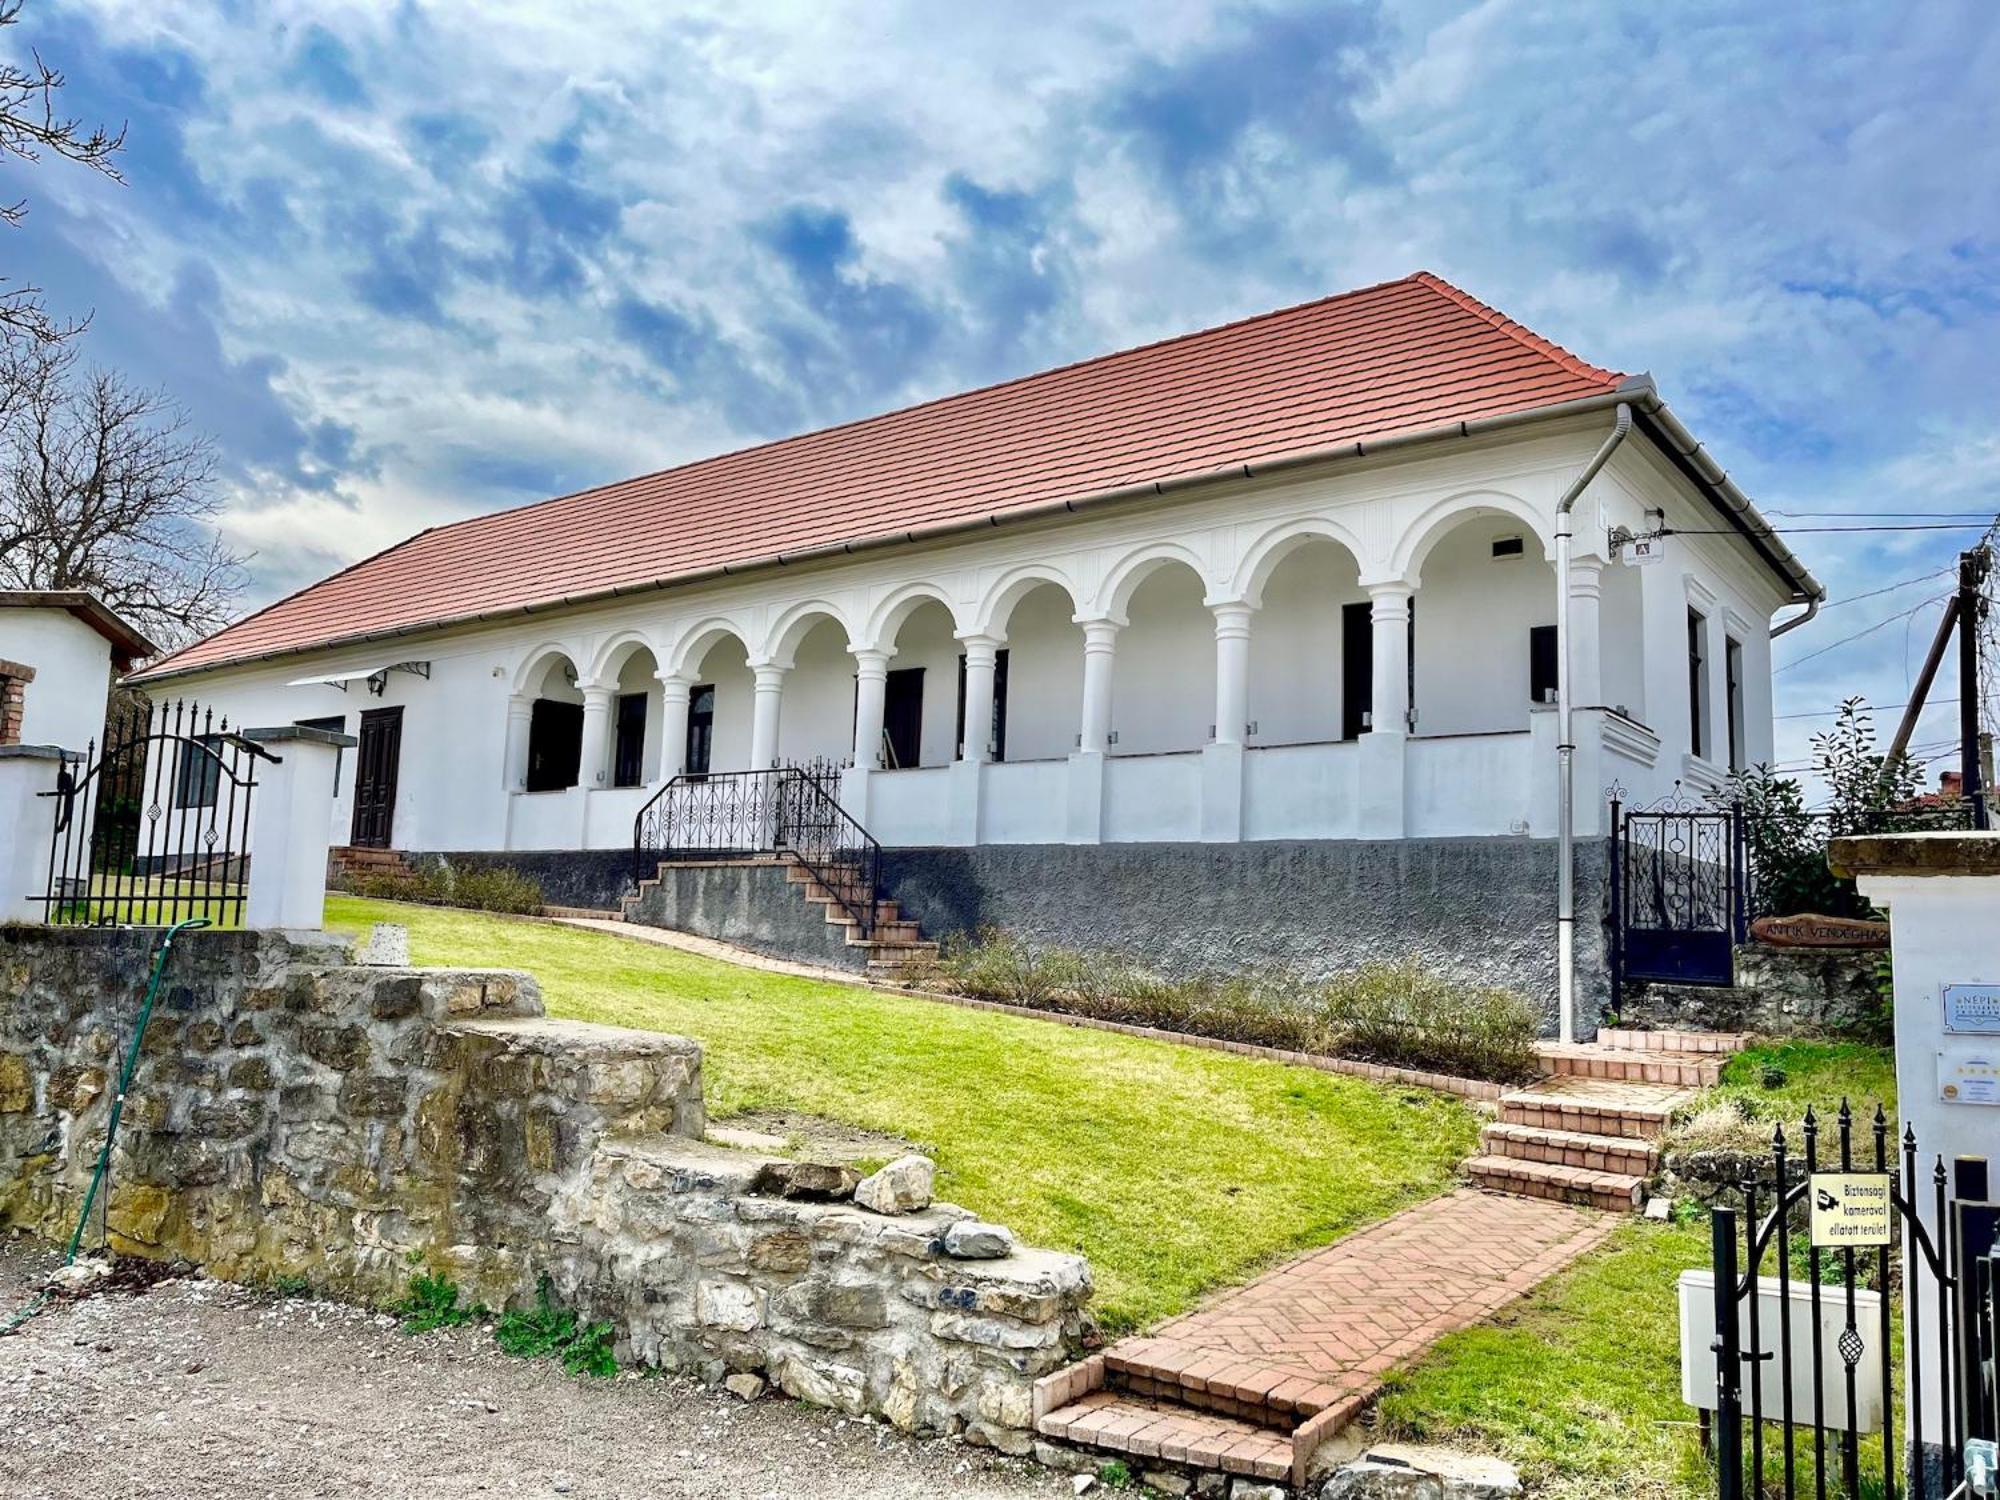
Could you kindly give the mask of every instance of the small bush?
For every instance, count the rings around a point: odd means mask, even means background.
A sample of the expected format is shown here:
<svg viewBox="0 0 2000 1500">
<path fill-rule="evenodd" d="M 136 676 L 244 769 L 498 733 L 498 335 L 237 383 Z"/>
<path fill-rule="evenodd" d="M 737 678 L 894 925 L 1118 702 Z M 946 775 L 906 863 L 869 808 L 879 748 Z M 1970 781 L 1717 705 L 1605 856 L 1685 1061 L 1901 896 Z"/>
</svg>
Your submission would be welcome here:
<svg viewBox="0 0 2000 1500">
<path fill-rule="evenodd" d="M 991 929 L 946 947 L 934 981 L 956 992 L 1024 1007 L 1296 1051 L 1345 1056 L 1469 1077 L 1514 1081 L 1536 1076 L 1537 1017 L 1527 1002 L 1507 991 L 1456 984 L 1431 973 L 1414 961 L 1372 965 L 1322 986 L 1278 970 L 1178 979 L 1164 976 L 1126 955 L 1030 944 L 1015 934 Z"/>
<path fill-rule="evenodd" d="M 550 1280 L 545 1274 L 539 1281 L 536 1305 L 530 1309 L 506 1313 L 494 1328 L 495 1341 L 505 1353 L 526 1358 L 559 1357 L 567 1373 L 607 1377 L 618 1371 L 612 1348 L 615 1330 L 608 1320 L 579 1326 L 576 1313 L 554 1304 Z"/>
<path fill-rule="evenodd" d="M 404 1332 L 414 1334 L 460 1326 L 486 1314 L 483 1307 L 461 1305 L 459 1287 L 448 1278 L 440 1274 L 420 1273 L 411 1278 L 405 1299 L 390 1310 L 401 1320 Z"/>
<path fill-rule="evenodd" d="M 1372 963 L 1330 982 L 1324 994 L 1327 1020 L 1338 1032 L 1341 1053 L 1381 1063 L 1504 1082 L 1530 1079 L 1541 1071 L 1533 1046 L 1539 1034 L 1539 1018 L 1525 999 L 1509 990 L 1456 983 L 1437 975 L 1412 958 L 1392 963 Z"/>
<path fill-rule="evenodd" d="M 353 894 L 367 898 L 397 900 L 514 914 L 539 915 L 544 899 L 538 880 L 506 865 L 461 867 L 436 857 L 409 874 L 362 874 L 348 877 L 348 886 Z"/>
</svg>

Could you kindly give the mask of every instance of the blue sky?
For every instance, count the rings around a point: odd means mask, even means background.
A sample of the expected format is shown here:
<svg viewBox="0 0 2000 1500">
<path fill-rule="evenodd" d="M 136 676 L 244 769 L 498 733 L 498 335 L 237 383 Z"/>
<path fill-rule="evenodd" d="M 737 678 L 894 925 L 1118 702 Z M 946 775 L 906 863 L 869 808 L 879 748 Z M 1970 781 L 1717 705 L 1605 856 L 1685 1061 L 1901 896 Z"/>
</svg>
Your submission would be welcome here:
<svg viewBox="0 0 2000 1500">
<path fill-rule="evenodd" d="M 232 541 L 254 550 L 257 603 L 428 525 L 1428 267 L 1601 364 L 1653 372 L 1667 398 L 1768 511 L 1974 511 L 2000 508 L 1995 351 L 2000 342 L 2000 30 L 1987 3 L 1600 6 L 1526 0 L 1319 6 L 1069 2 L 999 6 L 356 3 L 33 0 L 9 44 L 37 46 L 70 76 L 69 109 L 131 125 L 124 188 L 61 164 L 7 168 L 32 214 L 0 243 L 5 273 L 38 282 L 58 314 L 94 313 L 88 355 L 172 391 L 222 447 Z M 1816 714 L 1852 692 L 1899 704 L 1937 616 L 1938 578 L 1836 608 L 1782 643 L 1780 714 Z M 1796 536 L 1836 600 L 1944 568 L 1973 532 Z M 1780 759 L 1797 760 L 1819 718 L 1784 718 Z M 1918 734 L 1926 744 L 1954 733 L 1945 707 Z M 1861 640 L 1799 659 L 1880 620 Z"/>
</svg>

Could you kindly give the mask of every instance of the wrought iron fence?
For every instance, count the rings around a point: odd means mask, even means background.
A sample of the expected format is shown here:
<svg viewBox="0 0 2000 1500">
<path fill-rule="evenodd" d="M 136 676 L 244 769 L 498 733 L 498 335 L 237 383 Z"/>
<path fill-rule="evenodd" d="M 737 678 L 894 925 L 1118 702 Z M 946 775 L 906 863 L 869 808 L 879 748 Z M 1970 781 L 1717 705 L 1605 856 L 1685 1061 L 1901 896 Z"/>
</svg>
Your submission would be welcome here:
<svg viewBox="0 0 2000 1500">
<path fill-rule="evenodd" d="M 1843 1101 L 1832 1142 L 1822 1143 L 1820 1121 L 1808 1110 L 1802 1133 L 1803 1159 L 1793 1158 L 1783 1127 L 1775 1129 L 1770 1157 L 1742 1183 L 1744 1210 L 1717 1209 L 1712 1217 L 1714 1390 L 1712 1439 L 1720 1500 L 1934 1497 L 1950 1496 L 1964 1482 L 1967 1441 L 1993 1437 L 1991 1270 L 1998 1210 L 1986 1201 L 1986 1162 L 1960 1157 L 1955 1180 L 1940 1156 L 1922 1168 L 1915 1134 L 1906 1128 L 1897 1152 L 1890 1123 L 1880 1107 L 1859 1141 L 1852 1112 Z M 1876 1212 L 1851 1219 L 1851 1242 L 1829 1250 L 1812 1224 L 1851 1201 Z M 1898 1401 L 1896 1330 L 1900 1321 L 1907 1385 Z"/>
<path fill-rule="evenodd" d="M 182 700 L 171 705 L 139 707 L 108 724 L 102 745 L 92 740 L 81 763 L 62 765 L 55 788 L 41 795 L 56 799 L 46 889 L 37 899 L 50 924 L 168 926 L 184 917 L 201 916 L 218 923 L 240 923 L 246 901 L 250 824 L 257 760 L 276 760 L 270 752 L 230 731 L 226 718 Z"/>
<path fill-rule="evenodd" d="M 836 774 L 815 774 L 808 768 L 787 766 L 770 770 L 688 774 L 675 777 L 634 816 L 634 879 L 646 879 L 664 859 L 726 858 L 761 853 L 787 853 L 809 871 L 868 936 L 874 930 L 881 863 L 880 844 L 839 805 Z"/>
</svg>

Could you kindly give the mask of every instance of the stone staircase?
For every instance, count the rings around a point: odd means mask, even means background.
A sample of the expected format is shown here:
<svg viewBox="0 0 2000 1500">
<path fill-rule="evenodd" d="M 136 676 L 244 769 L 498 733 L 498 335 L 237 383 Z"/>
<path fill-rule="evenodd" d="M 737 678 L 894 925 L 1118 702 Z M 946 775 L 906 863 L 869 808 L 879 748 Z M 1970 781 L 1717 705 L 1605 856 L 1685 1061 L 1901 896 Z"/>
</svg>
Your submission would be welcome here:
<svg viewBox="0 0 2000 1500">
<path fill-rule="evenodd" d="M 742 856 L 728 861 L 707 860 L 698 862 L 706 868 L 726 863 L 765 867 L 782 866 L 786 885 L 797 892 L 801 900 L 819 909 L 825 923 L 835 932 L 840 947 L 871 978 L 891 983 L 913 977 L 937 959 L 940 945 L 923 937 L 917 921 L 904 917 L 895 899 L 875 898 L 872 931 L 864 933 L 861 922 L 847 911 L 838 896 L 795 856 L 783 851 Z M 659 886 L 667 870 L 685 867 L 678 861 L 661 861 L 656 876 L 640 880 L 622 900 L 618 918 L 627 922 L 648 922 L 641 910 L 650 892 Z"/>
<path fill-rule="evenodd" d="M 1502 1096 L 1498 1119 L 1481 1132 L 1482 1153 L 1466 1163 L 1466 1174 L 1475 1185 L 1496 1191 L 1631 1214 L 1643 1206 L 1644 1184 L 1659 1167 L 1659 1146 L 1674 1112 L 1698 1090 L 1715 1084 L 1728 1058 L 1748 1044 L 1743 1034 L 1605 1029 L 1592 1044 L 1544 1044 L 1536 1050 L 1551 1073 L 1538 1084 Z"/>
<path fill-rule="evenodd" d="M 875 898 L 872 930 L 864 935 L 860 922 L 845 909 L 838 897 L 805 866 L 790 856 L 780 856 L 785 861 L 787 882 L 801 888 L 805 901 L 820 907 L 827 923 L 844 931 L 845 946 L 866 951 L 866 973 L 872 978 L 892 981 L 909 977 L 938 959 L 939 943 L 923 938 L 918 922 L 902 916 L 897 900 L 879 897 Z"/>
</svg>

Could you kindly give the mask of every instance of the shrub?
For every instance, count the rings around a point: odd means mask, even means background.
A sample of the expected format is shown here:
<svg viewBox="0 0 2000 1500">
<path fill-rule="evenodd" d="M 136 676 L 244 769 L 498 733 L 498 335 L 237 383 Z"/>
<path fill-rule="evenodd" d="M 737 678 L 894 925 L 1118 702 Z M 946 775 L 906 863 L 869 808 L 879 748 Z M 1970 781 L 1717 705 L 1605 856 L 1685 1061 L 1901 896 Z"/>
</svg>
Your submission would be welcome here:
<svg viewBox="0 0 2000 1500">
<path fill-rule="evenodd" d="M 1024 1007 L 1296 1051 L 1345 1056 L 1464 1076 L 1513 1081 L 1536 1076 L 1537 1016 L 1524 1000 L 1506 991 L 1455 984 L 1432 974 L 1414 961 L 1370 966 L 1323 986 L 1278 969 L 1172 979 L 1125 955 L 1031 944 L 1015 934 L 991 929 L 947 946 L 936 971 L 936 982 L 957 992 Z"/>
<path fill-rule="evenodd" d="M 405 1298 L 390 1311 L 401 1320 L 404 1333 L 415 1334 L 459 1326 L 485 1315 L 484 1307 L 462 1305 L 457 1285 L 442 1274 L 420 1273 L 411 1278 Z"/>
<path fill-rule="evenodd" d="M 567 1373 L 606 1376 L 616 1374 L 617 1364 L 612 1349 L 614 1333 L 611 1322 L 602 1321 L 580 1326 L 575 1312 L 554 1304 L 549 1277 L 540 1277 L 535 1307 L 505 1314 L 494 1328 L 495 1341 L 505 1353 L 526 1358 L 559 1357 Z"/>
<path fill-rule="evenodd" d="M 1457 983 L 1435 974 L 1413 958 L 1394 962 L 1372 962 L 1327 984 L 1324 993 L 1326 1019 L 1338 1032 L 1337 1048 L 1342 1054 L 1387 1064 L 1504 1082 L 1533 1078 L 1540 1070 L 1533 1046 L 1539 1034 L 1539 1018 L 1524 998 L 1508 990 Z"/>
<path fill-rule="evenodd" d="M 516 914 L 538 915 L 544 903 L 538 880 L 511 867 L 501 865 L 460 867 L 441 857 L 430 860 L 409 874 L 363 874 L 348 877 L 348 885 L 353 894 L 369 898 L 398 900 Z"/>
</svg>

